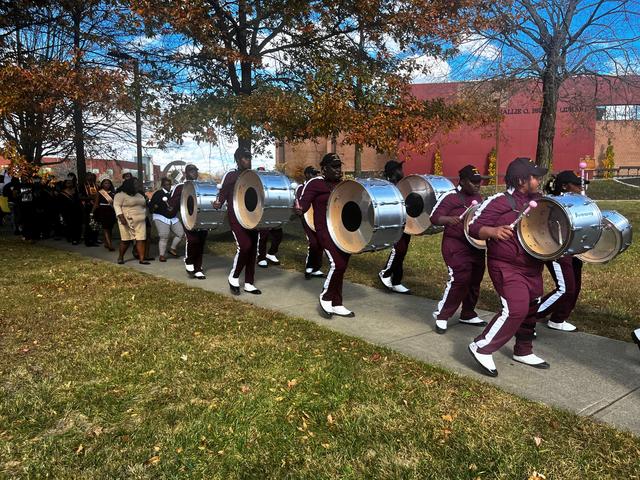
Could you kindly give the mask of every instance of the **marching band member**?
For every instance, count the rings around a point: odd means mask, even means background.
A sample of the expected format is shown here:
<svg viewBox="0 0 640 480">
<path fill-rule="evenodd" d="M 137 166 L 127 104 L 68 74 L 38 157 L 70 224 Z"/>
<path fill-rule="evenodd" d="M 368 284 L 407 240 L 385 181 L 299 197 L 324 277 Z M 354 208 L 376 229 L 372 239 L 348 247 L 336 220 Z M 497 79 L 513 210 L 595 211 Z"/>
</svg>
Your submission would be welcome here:
<svg viewBox="0 0 640 480">
<path fill-rule="evenodd" d="M 529 202 L 542 196 L 538 191 L 540 177 L 546 174 L 547 169 L 538 167 L 529 158 L 517 158 L 508 165 L 505 180 L 508 191 L 488 197 L 476 212 L 469 226 L 469 233 L 474 238 L 487 241 L 488 271 L 494 286 L 501 299 L 502 310 L 496 314 L 483 331 L 468 347 L 471 354 L 485 374 L 494 377 L 498 375 L 492 354 L 499 349 L 515 335 L 515 343 L 513 359 L 518 362 L 538 368 L 549 368 L 549 364 L 533 353 L 532 342 L 534 338 L 539 302 L 543 292 L 543 281 L 542 276 L 543 262 L 527 254 L 514 232 L 511 224 L 516 221 Z"/>
<path fill-rule="evenodd" d="M 320 163 L 322 174 L 306 182 L 301 193 L 298 206 L 295 211 L 302 216 L 312 205 L 316 232 L 321 245 L 329 259 L 331 267 L 324 284 L 324 287 L 319 299 L 320 307 L 325 317 L 330 319 L 332 315 L 348 317 L 355 317 L 354 313 L 344 307 L 342 296 L 343 278 L 351 255 L 340 250 L 333 241 L 329 233 L 327 223 L 327 209 L 329 197 L 332 191 L 340 181 L 342 176 L 342 161 L 336 153 L 328 153 L 322 159 Z"/>
<path fill-rule="evenodd" d="M 550 315 L 547 325 L 551 329 L 570 332 L 575 331 L 576 327 L 567 320 L 575 306 L 581 289 L 581 279 L 583 262 L 575 256 L 565 256 L 553 261 L 546 262 L 547 267 L 557 287 L 544 297 L 538 310 L 538 318 L 544 318 Z M 557 196 L 567 193 L 581 193 L 581 180 L 573 171 L 567 170 L 559 173 L 555 178 L 551 178 L 545 187 L 546 193 Z"/>
<path fill-rule="evenodd" d="M 305 279 L 310 279 L 316 277 L 321 277 L 325 275 L 321 270 L 323 259 L 323 250 L 318 235 L 308 224 L 304 216 L 301 214 L 301 221 L 308 243 L 308 248 L 305 263 Z M 305 183 L 297 187 L 295 195 L 297 203 L 299 202 L 304 186 L 313 178 L 321 173 L 311 166 L 307 166 L 304 170 Z"/>
<path fill-rule="evenodd" d="M 280 261 L 276 256 L 283 238 L 283 229 L 281 228 L 267 229 L 262 229 L 258 231 L 258 265 L 262 268 L 267 268 L 269 262 L 275 265 L 280 265 Z M 271 245 L 267 251 L 267 244 L 269 239 L 271 240 Z"/>
<path fill-rule="evenodd" d="M 197 279 L 204 280 L 206 277 L 202 270 L 202 263 L 205 244 L 208 233 L 207 230 L 185 230 L 186 240 L 186 254 L 184 260 L 186 272 Z M 169 200 L 169 205 L 174 212 L 179 212 L 181 196 L 184 184 L 181 183 L 175 187 Z M 186 180 L 195 181 L 198 179 L 198 169 L 194 164 L 190 164 L 185 167 L 185 176 Z"/>
<path fill-rule="evenodd" d="M 216 201 L 212 205 L 218 209 L 226 202 L 229 221 L 231 229 L 237 245 L 237 252 L 228 279 L 231 292 L 235 295 L 240 295 L 240 275 L 245 269 L 245 276 L 244 291 L 256 295 L 261 294 L 260 290 L 254 286 L 254 280 L 257 250 L 258 236 L 257 230 L 247 230 L 239 222 L 235 214 L 233 206 L 233 192 L 239 174 L 243 171 L 251 169 L 252 155 L 245 149 L 240 147 L 233 153 L 238 169 L 227 172 L 222 179 L 222 185 Z"/>
<path fill-rule="evenodd" d="M 383 285 L 392 292 L 403 294 L 411 294 L 410 290 L 402 284 L 403 272 L 403 263 L 409 247 L 411 235 L 403 232 L 401 237 L 393 246 L 388 259 L 386 266 L 378 275 Z M 384 169 L 385 176 L 387 180 L 395 185 L 404 177 L 403 168 L 404 161 L 402 162 L 391 160 L 386 163 Z"/>
<path fill-rule="evenodd" d="M 170 233 L 173 232 L 174 236 L 169 252 L 174 257 L 178 257 L 177 247 L 184 236 L 184 229 L 178 217 L 178 210 L 174 209 L 169 205 L 169 201 L 171 186 L 171 181 L 168 177 L 161 178 L 161 188 L 154 193 L 149 203 L 149 207 L 152 213 L 152 217 L 159 235 L 159 262 L 166 262 L 166 251 Z"/>
<path fill-rule="evenodd" d="M 481 203 L 483 197 L 479 194 L 481 182 L 481 176 L 476 167 L 472 165 L 467 165 L 459 171 L 459 183 L 456 190 L 442 196 L 436 204 L 430 218 L 433 225 L 440 225 L 445 227 L 441 247 L 442 255 L 449 273 L 449 279 L 442 298 L 433 314 L 436 321 L 436 332 L 440 334 L 446 333 L 448 321 L 462 303 L 459 322 L 465 324 L 483 326 L 487 323 L 479 318 L 475 310 L 485 269 L 485 252 L 471 245 L 464 234 L 464 220 L 460 218 L 474 202 Z"/>
</svg>

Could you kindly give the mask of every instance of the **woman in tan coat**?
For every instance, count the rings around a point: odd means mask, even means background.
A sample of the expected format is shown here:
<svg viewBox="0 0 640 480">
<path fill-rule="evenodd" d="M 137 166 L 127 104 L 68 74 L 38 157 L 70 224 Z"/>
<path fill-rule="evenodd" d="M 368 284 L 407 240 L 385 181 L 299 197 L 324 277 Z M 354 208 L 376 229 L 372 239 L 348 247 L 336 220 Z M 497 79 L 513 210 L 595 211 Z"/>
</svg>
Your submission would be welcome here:
<svg viewBox="0 0 640 480">
<path fill-rule="evenodd" d="M 146 198 L 138 192 L 137 179 L 131 178 L 124 181 L 121 187 L 120 192 L 115 195 L 113 203 L 114 210 L 119 222 L 119 228 L 121 239 L 119 246 L 119 251 L 118 264 L 124 264 L 124 256 L 132 240 L 136 241 L 135 247 L 137 251 L 140 264 L 150 264 L 144 259 L 146 236 Z"/>
</svg>

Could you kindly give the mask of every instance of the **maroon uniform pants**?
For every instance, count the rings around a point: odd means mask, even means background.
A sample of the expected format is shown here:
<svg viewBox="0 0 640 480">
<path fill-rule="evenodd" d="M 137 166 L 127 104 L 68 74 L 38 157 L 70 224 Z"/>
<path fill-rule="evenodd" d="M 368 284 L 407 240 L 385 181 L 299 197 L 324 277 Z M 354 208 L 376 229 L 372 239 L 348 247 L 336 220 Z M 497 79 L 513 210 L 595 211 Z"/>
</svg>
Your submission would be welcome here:
<svg viewBox="0 0 640 480">
<path fill-rule="evenodd" d="M 232 268 L 232 277 L 239 278 L 244 268 L 245 271 L 245 283 L 254 284 L 255 269 L 258 240 L 258 231 L 254 230 L 248 230 L 237 223 L 231 223 L 231 229 L 237 245 L 237 251 Z"/>
<path fill-rule="evenodd" d="M 485 259 L 484 254 L 478 253 L 471 253 L 467 256 L 459 256 L 455 260 L 448 258 L 445 259 L 449 275 L 449 279 L 446 285 L 444 293 L 442 298 L 438 304 L 436 314 L 436 319 L 441 320 L 447 320 L 451 318 L 461 304 L 462 304 L 460 319 L 468 320 L 477 317 L 475 309 L 479 297 L 480 285 L 484 276 L 485 268 Z"/>
<path fill-rule="evenodd" d="M 323 258 L 323 249 L 320 243 L 320 240 L 316 232 L 309 227 L 303 217 L 302 219 L 302 223 L 308 242 L 308 249 L 305 264 L 305 269 L 311 269 L 311 271 L 316 271 L 321 270 Z"/>
<path fill-rule="evenodd" d="M 579 259 L 575 257 L 563 257 L 555 261 L 545 263 L 555 283 L 556 288 L 542 299 L 538 312 L 539 318 L 543 318 L 550 314 L 550 321 L 561 323 L 568 319 L 576 304 L 581 288 L 581 275 L 583 262 Z"/>
<path fill-rule="evenodd" d="M 192 230 L 194 231 L 185 230 L 186 238 L 186 249 L 185 264 L 194 265 L 194 272 L 198 272 L 202 271 L 202 265 L 204 248 L 208 232 L 207 230 Z"/>
<path fill-rule="evenodd" d="M 403 233 L 400 239 L 393 247 L 382 275 L 386 278 L 391 277 L 392 285 L 397 285 L 401 284 L 403 277 L 403 263 L 408 250 L 411 237 L 409 234 Z"/>
<path fill-rule="evenodd" d="M 279 245 L 281 244 L 283 237 L 283 231 L 281 227 L 276 229 L 266 230 L 259 230 L 258 235 L 258 255 L 257 257 L 258 261 L 265 260 L 267 253 L 270 255 L 276 255 L 279 250 Z M 267 244 L 269 239 L 271 239 L 271 244 L 267 252 Z"/>
<path fill-rule="evenodd" d="M 345 253 L 336 246 L 330 237 L 330 233 L 323 231 L 319 231 L 318 235 L 321 244 L 330 262 L 330 269 L 327 275 L 321 295 L 322 300 L 332 302 L 332 306 L 338 306 L 343 305 L 342 291 L 344 275 L 349 262 L 350 254 Z"/>
<path fill-rule="evenodd" d="M 534 270 L 516 266 L 511 263 L 489 259 L 488 270 L 494 286 L 502 301 L 502 310 L 497 313 L 481 334 L 474 340 L 478 347 L 478 352 L 484 354 L 490 354 L 498 350 L 515 335 L 516 340 L 514 350 L 514 355 L 527 355 L 532 353 L 532 342 L 534 338 L 538 307 L 543 290 L 542 271 Z"/>
</svg>

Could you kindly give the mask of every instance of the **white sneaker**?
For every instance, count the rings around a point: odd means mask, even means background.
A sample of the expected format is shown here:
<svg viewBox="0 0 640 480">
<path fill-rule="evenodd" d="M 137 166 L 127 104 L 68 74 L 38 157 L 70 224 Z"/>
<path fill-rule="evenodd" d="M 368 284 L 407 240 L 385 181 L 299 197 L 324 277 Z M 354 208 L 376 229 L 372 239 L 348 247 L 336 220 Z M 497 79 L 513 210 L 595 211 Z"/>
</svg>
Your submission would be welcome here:
<svg viewBox="0 0 640 480">
<path fill-rule="evenodd" d="M 638 346 L 640 349 L 640 327 L 632 332 L 632 339 Z"/>
<path fill-rule="evenodd" d="M 258 262 L 258 266 L 262 268 L 266 268 L 268 267 L 268 263 L 267 260 L 262 260 Z"/>
<path fill-rule="evenodd" d="M 185 263 L 185 268 L 187 272 L 192 273 L 193 273 L 195 269 L 194 265 Z"/>
<path fill-rule="evenodd" d="M 436 331 L 437 333 L 442 334 L 446 333 L 448 322 L 447 320 L 440 320 L 436 319 Z"/>
<path fill-rule="evenodd" d="M 266 257 L 267 260 L 277 265 L 281 264 L 280 263 L 279 259 L 274 255 L 267 254 Z"/>
<path fill-rule="evenodd" d="M 389 289 L 393 289 L 391 288 L 393 287 L 391 277 L 384 277 L 383 274 L 385 272 L 381 271 L 380 271 L 378 275 L 383 285 Z"/>
<path fill-rule="evenodd" d="M 325 317 L 330 319 L 334 312 L 333 306 L 332 305 L 332 301 L 326 301 L 321 298 L 319 300 L 320 307 L 323 312 Z"/>
<path fill-rule="evenodd" d="M 320 277 L 324 276 L 324 273 L 320 270 L 315 270 L 317 271 L 312 271 L 308 274 L 313 277 Z"/>
<path fill-rule="evenodd" d="M 333 313 L 339 316 L 348 317 L 354 317 L 355 315 L 354 313 L 342 305 L 338 305 L 340 306 L 333 306 Z"/>
<path fill-rule="evenodd" d="M 475 317 L 471 319 L 459 319 L 459 322 L 465 324 L 480 326 L 483 326 L 487 324 L 486 321 L 485 321 L 480 318 L 476 316 L 477 317 Z"/>
<path fill-rule="evenodd" d="M 305 274 L 309 274 L 310 275 L 313 271 L 313 269 L 311 268 L 306 268 L 305 270 Z"/>
<path fill-rule="evenodd" d="M 256 287 L 252 284 L 248 283 L 245 283 L 244 286 L 244 291 L 248 293 L 256 294 L 257 295 L 261 294 L 261 291 Z"/>
<path fill-rule="evenodd" d="M 391 288 L 393 292 L 403 294 L 410 294 L 410 289 L 409 289 L 401 284 L 397 285 L 393 285 Z"/>
<path fill-rule="evenodd" d="M 483 354 L 477 352 L 478 348 L 477 344 L 473 342 L 467 347 L 472 356 L 476 361 L 481 368 L 484 373 L 492 377 L 498 376 L 498 372 L 493 359 L 492 354 Z"/>
<path fill-rule="evenodd" d="M 206 279 L 206 277 L 204 273 L 200 271 L 199 271 L 194 274 L 194 278 L 202 280 Z"/>
<path fill-rule="evenodd" d="M 229 284 L 234 287 L 235 287 L 239 288 L 240 284 L 239 282 L 239 278 L 234 278 L 232 274 L 231 273 L 228 277 Z"/>
<path fill-rule="evenodd" d="M 577 327 L 567 321 L 556 323 L 549 320 L 547 324 L 548 328 L 561 331 L 572 332 L 577 330 Z"/>
<path fill-rule="evenodd" d="M 545 361 L 536 355 L 532 353 L 524 356 L 513 355 L 513 360 L 536 368 L 543 369 L 547 369 L 551 366 Z"/>
</svg>

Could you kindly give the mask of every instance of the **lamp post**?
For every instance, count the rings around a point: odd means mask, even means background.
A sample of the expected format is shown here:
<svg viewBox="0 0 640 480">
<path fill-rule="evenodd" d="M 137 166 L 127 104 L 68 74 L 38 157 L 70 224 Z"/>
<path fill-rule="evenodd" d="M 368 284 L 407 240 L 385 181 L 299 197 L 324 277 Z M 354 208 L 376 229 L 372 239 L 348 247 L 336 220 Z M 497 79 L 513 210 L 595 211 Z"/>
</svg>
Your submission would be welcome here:
<svg viewBox="0 0 640 480">
<path fill-rule="evenodd" d="M 142 145 L 142 131 L 141 108 L 141 93 L 139 77 L 139 63 L 138 59 L 126 53 L 115 50 L 109 50 L 108 55 L 113 58 L 129 61 L 133 64 L 133 84 L 134 94 L 135 116 L 136 138 L 136 151 L 138 178 L 143 184 L 145 182 L 144 175 Z"/>
</svg>

